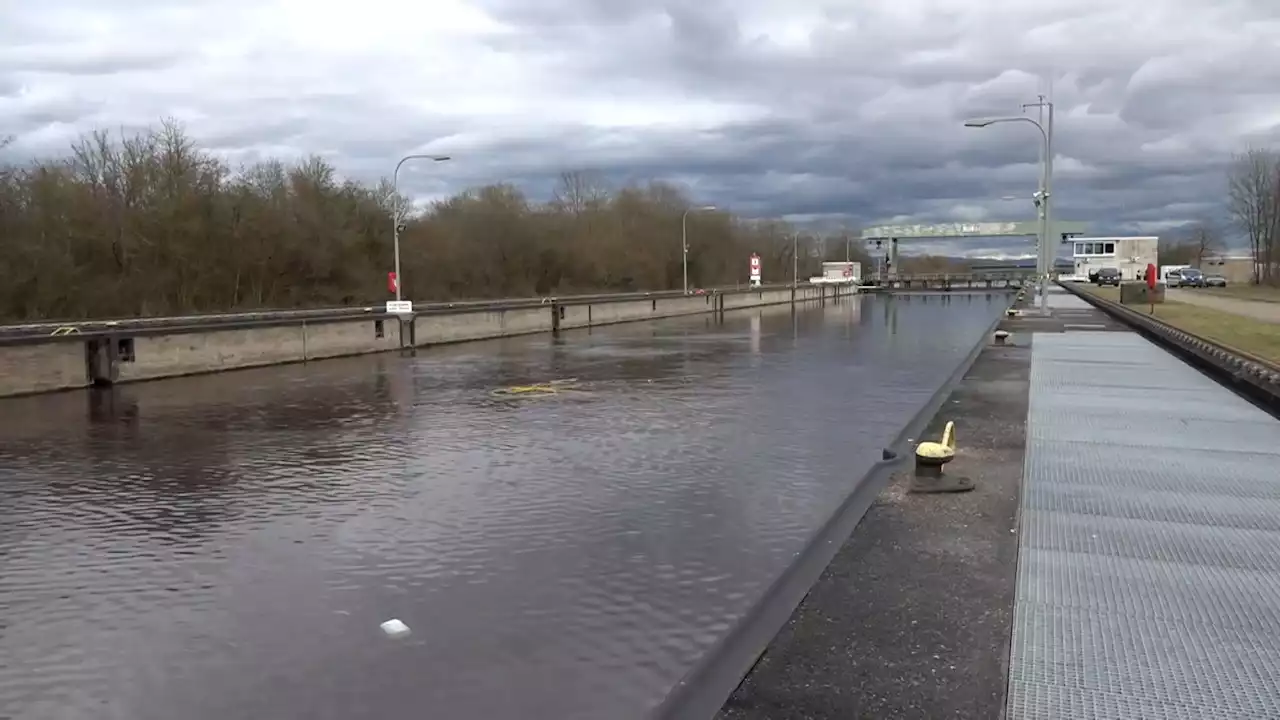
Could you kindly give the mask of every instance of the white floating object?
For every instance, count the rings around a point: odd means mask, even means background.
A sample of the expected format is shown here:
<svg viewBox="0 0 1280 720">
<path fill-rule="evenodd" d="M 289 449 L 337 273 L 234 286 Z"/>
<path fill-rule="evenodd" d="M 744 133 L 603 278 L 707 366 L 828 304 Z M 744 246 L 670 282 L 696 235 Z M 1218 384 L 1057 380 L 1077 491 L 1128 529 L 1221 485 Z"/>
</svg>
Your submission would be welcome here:
<svg viewBox="0 0 1280 720">
<path fill-rule="evenodd" d="M 382 623 L 380 626 L 386 635 L 392 638 L 397 638 L 409 635 L 411 631 L 407 625 L 398 619 L 393 618 Z"/>
</svg>

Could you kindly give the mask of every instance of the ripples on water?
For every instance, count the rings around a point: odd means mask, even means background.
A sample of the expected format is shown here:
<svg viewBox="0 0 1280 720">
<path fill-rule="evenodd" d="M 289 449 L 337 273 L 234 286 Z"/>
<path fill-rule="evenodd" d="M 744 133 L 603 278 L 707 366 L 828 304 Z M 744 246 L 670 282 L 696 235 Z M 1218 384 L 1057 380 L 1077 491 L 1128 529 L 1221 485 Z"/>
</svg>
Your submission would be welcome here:
<svg viewBox="0 0 1280 720">
<path fill-rule="evenodd" d="M 454 346 L 404 358 L 393 355 L 347 359 L 0 402 L 0 717 L 147 720 L 254 718 L 623 718 L 643 716 L 776 576 L 1007 304 L 1000 294 L 856 299 L 824 308 L 729 313 L 722 324 L 703 317 Z M 573 377 L 580 386 L 546 399 L 498 400 L 489 393 L 496 386 Z M 378 625 L 395 616 L 411 626 L 410 637 L 388 640 Z"/>
</svg>

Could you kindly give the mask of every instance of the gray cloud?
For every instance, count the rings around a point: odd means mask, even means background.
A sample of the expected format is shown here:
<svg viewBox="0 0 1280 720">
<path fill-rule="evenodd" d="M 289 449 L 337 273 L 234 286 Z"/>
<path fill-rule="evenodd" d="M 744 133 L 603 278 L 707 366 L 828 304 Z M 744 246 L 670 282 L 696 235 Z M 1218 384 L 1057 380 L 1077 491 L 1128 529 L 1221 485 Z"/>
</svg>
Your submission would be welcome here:
<svg viewBox="0 0 1280 720">
<path fill-rule="evenodd" d="M 235 163 L 322 153 L 345 175 L 370 181 L 387 174 L 404 153 L 431 150 L 456 156 L 448 165 L 406 168 L 401 186 L 426 199 L 476 184 L 513 181 L 536 197 L 547 197 L 562 169 L 590 169 L 614 184 L 655 179 L 678 183 L 699 200 L 757 216 L 789 216 L 835 226 L 889 221 L 1027 219 L 1031 203 L 1002 201 L 1003 196 L 1029 197 L 1036 179 L 1039 135 L 1026 124 L 965 129 L 966 118 L 1019 114 L 1020 105 L 1050 91 L 1057 108 L 1055 197 L 1059 218 L 1085 220 L 1104 232 L 1164 231 L 1181 223 L 1221 217 L 1225 163 L 1250 144 L 1280 143 L 1280 6 L 1272 0 L 1105 2 L 1101 0 L 1046 0 L 1037 3 L 903 0 L 897 3 L 831 1 L 439 0 L 420 7 L 380 0 L 341 10 L 282 0 L 189 0 L 180 5 L 152 0 L 53 0 L 0 6 L 0 123 L 18 139 L 6 152 L 19 157 L 61 152 L 74 135 L 97 128 L 136 127 L 168 115 L 180 119 L 199 142 Z M 1013 251 L 1026 243 L 983 241 L 982 246 Z"/>
<path fill-rule="evenodd" d="M 11 72 L 50 75 L 62 75 L 107 76 L 119 73 L 162 69 L 176 64 L 182 57 L 177 53 L 130 49 L 122 51 L 112 48 L 96 48 L 89 51 L 68 53 L 66 48 L 55 48 L 39 47 L 29 50 L 20 46 L 7 50 L 2 60 Z"/>
</svg>

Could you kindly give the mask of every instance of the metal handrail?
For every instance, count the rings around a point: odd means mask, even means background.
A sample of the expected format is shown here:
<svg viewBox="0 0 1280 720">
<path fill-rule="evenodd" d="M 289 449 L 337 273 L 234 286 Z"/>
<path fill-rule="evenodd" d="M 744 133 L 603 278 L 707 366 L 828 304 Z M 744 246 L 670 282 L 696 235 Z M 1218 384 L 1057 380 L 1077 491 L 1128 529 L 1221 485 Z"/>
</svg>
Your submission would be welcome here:
<svg viewBox="0 0 1280 720">
<path fill-rule="evenodd" d="M 289 310 L 267 310 L 232 313 L 216 313 L 146 318 L 67 320 L 6 325 L 0 325 L 0 341 L 14 341 L 43 338 L 62 338 L 72 334 L 94 334 L 179 329 L 285 323 L 297 321 L 329 321 L 396 318 L 396 314 L 387 314 L 383 305 Z M 532 308 L 554 303 L 566 305 L 684 297 L 685 293 L 679 290 L 624 293 L 607 293 L 486 300 L 472 300 L 415 304 L 414 313 L 426 315 L 488 310 L 493 311 Z M 755 288 L 745 287 L 706 288 L 706 294 L 728 294 L 790 289 L 791 285 L 774 284 Z"/>
</svg>

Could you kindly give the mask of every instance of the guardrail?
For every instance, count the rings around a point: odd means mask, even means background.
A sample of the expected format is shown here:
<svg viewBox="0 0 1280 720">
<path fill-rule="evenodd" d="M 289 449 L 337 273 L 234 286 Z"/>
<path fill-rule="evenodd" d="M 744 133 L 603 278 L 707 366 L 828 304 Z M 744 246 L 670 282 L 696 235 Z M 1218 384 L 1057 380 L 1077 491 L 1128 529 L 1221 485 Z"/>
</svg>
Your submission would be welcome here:
<svg viewBox="0 0 1280 720">
<path fill-rule="evenodd" d="M 1241 350 L 1176 327 L 1151 316 L 1077 287 L 1069 282 L 1060 282 L 1059 286 L 1114 318 L 1128 325 L 1221 382 L 1262 406 L 1274 414 L 1280 414 L 1280 365 Z"/>
<path fill-rule="evenodd" d="M 257 327 L 296 323 L 302 321 L 331 321 L 398 318 L 396 314 L 386 312 L 385 305 L 289 310 L 268 310 L 231 313 L 216 313 L 160 317 L 93 320 L 67 320 L 7 325 L 0 325 L 0 344 L 9 344 L 56 340 L 72 340 L 119 333 L 144 334 L 222 327 Z M 610 302 L 681 297 L 686 293 L 680 290 L 626 293 L 611 293 L 426 303 L 414 304 L 413 315 L 432 315 L 465 312 L 510 310 L 544 306 L 555 303 L 565 306 Z M 792 288 L 790 284 L 775 284 L 754 288 L 723 288 L 705 289 L 704 294 L 731 294 Z"/>
</svg>

